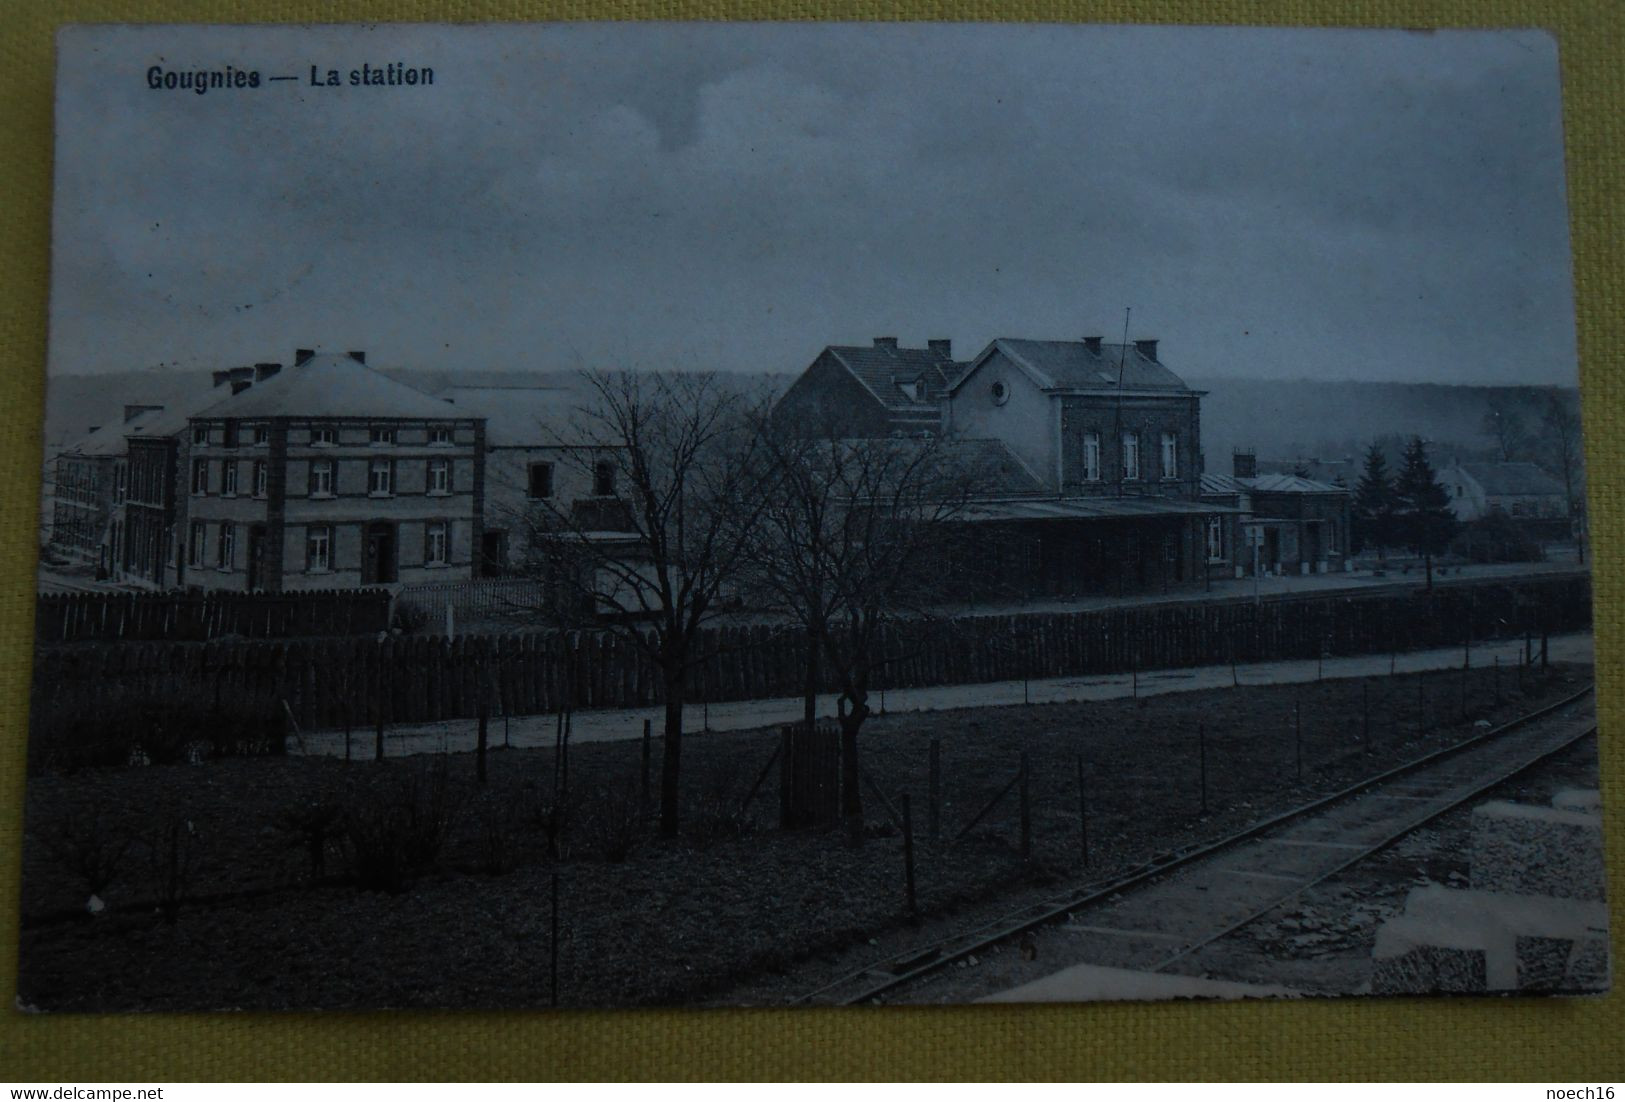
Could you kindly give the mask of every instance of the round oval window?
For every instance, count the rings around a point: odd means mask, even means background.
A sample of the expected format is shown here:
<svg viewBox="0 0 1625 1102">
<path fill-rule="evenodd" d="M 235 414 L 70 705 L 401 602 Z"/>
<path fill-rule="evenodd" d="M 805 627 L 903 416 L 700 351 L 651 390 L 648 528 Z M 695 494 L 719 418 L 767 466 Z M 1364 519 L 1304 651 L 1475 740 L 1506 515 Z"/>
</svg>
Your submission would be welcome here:
<svg viewBox="0 0 1625 1102">
<path fill-rule="evenodd" d="M 1006 383 L 1001 380 L 993 383 L 991 390 L 992 399 L 996 405 L 1003 405 L 1008 399 L 1009 395 L 1009 391 Z"/>
</svg>

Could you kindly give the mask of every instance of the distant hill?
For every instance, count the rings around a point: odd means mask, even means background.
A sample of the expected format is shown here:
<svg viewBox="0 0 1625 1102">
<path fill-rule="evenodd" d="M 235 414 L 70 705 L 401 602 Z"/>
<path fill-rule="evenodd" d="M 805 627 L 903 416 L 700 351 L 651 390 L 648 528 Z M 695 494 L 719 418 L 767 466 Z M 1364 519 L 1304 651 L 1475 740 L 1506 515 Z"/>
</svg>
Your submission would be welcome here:
<svg viewBox="0 0 1625 1102">
<path fill-rule="evenodd" d="M 1548 388 L 1459 386 L 1407 383 L 1217 378 L 1187 378 L 1193 388 L 1209 391 L 1202 403 L 1202 443 L 1209 471 L 1227 472 L 1234 448 L 1254 449 L 1262 459 L 1318 458 L 1325 460 L 1353 459 L 1357 462 L 1368 444 L 1379 437 L 1419 435 L 1432 444 L 1430 450 L 1436 465 L 1458 455 L 1469 457 L 1489 452 L 1495 444 L 1483 431 L 1485 415 L 1493 402 L 1518 410 L 1530 431 L 1538 428 Z"/>
</svg>

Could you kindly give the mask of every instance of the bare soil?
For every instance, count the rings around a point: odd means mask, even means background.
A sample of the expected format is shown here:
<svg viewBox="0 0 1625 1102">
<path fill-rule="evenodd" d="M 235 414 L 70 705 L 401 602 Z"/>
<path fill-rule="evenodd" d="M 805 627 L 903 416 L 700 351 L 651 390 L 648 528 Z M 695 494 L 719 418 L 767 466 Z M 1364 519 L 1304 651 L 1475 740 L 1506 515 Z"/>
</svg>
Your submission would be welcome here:
<svg viewBox="0 0 1625 1102">
<path fill-rule="evenodd" d="M 336 836 L 320 845 L 320 868 L 295 821 L 327 807 L 337 822 L 433 789 L 434 758 L 349 763 L 319 758 L 242 759 L 32 777 L 28 794 L 19 993 L 22 1006 L 55 1010 L 548 1006 L 554 989 L 551 878 L 559 877 L 556 995 L 564 1007 L 786 1001 L 819 987 L 860 957 L 921 936 L 904 909 L 902 841 L 887 809 L 866 789 L 867 844 L 849 850 L 838 833 L 777 831 L 777 774 L 768 776 L 745 813 L 739 809 L 778 744 L 775 730 L 690 735 L 684 745 L 682 836 L 664 840 L 638 821 L 640 750 L 638 742 L 584 744 L 570 750 L 566 827 L 549 842 L 556 762 L 551 750 L 492 750 L 487 785 L 476 784 L 473 754 L 445 758 L 450 826 L 437 852 L 396 891 L 369 890 L 357 883 L 357 848 Z M 889 715 L 873 718 L 862 731 L 863 767 L 883 793 L 912 795 L 920 920 L 931 930 L 987 921 L 1017 904 L 1208 839 L 1475 733 L 1474 721 L 1500 722 L 1577 689 L 1591 668 L 1556 665 L 1520 690 L 1515 672 L 1485 670 L 1425 673 L 1420 717 L 1416 675 L 1173 694 L 1146 699 Z M 1015 776 L 1021 752 L 1029 754 L 1032 856 L 1022 860 L 1016 790 L 960 841 L 951 840 Z M 88 886 L 68 852 L 123 855 L 90 914 Z M 943 783 L 939 839 L 929 837 L 928 761 L 931 739 L 940 739 Z M 1083 759 L 1091 861 L 1082 862 L 1077 774 Z M 1294 735 L 1295 705 L 1302 713 L 1302 779 Z"/>
</svg>

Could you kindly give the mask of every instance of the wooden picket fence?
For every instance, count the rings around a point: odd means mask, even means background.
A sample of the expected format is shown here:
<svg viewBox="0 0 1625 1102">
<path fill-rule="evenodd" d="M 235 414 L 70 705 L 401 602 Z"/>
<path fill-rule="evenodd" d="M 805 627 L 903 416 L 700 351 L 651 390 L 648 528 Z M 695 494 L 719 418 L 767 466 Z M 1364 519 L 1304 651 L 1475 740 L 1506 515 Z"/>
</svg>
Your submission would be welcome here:
<svg viewBox="0 0 1625 1102">
<path fill-rule="evenodd" d="M 1100 674 L 1223 663 L 1379 653 L 1584 628 L 1591 623 L 1590 582 L 1584 574 L 1440 586 L 1432 592 L 1340 593 L 1279 600 L 1144 605 L 1066 613 L 963 617 L 896 624 L 881 640 L 885 663 L 874 678 L 876 690 Z M 559 710 L 653 706 L 663 701 L 663 681 L 642 650 L 621 634 L 601 631 L 426 637 L 412 636 L 120 643 L 93 647 L 38 647 L 33 700 L 36 714 L 48 714 L 58 700 L 123 699 L 143 691 L 241 694 L 283 700 L 303 730 L 385 722 L 424 722 L 475 717 L 483 701 L 497 715 L 547 714 Z M 703 639 L 709 658 L 690 680 L 687 696 L 693 702 L 793 697 L 801 694 L 805 673 L 805 639 L 790 626 L 759 625 L 713 629 Z"/>
<path fill-rule="evenodd" d="M 819 722 L 809 729 L 805 722 L 783 726 L 777 758 L 780 772 L 780 826 L 784 829 L 830 826 L 838 821 L 840 812 L 840 731 L 837 723 Z"/>
<path fill-rule="evenodd" d="M 35 637 L 39 645 L 83 642 L 200 641 L 235 636 L 254 639 L 365 634 L 375 634 L 388 627 L 391 596 L 387 589 L 377 588 L 285 593 L 187 592 L 151 593 L 116 592 L 40 594 L 37 601 Z"/>
</svg>

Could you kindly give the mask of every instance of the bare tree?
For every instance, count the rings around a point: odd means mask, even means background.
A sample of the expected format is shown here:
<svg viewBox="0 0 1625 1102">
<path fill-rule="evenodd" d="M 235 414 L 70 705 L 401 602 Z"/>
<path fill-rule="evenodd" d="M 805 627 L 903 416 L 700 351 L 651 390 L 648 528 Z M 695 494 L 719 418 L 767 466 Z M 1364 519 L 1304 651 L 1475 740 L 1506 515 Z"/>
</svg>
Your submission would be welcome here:
<svg viewBox="0 0 1625 1102">
<path fill-rule="evenodd" d="M 752 397 L 715 373 L 584 372 L 586 398 L 571 426 L 572 440 L 556 453 L 583 480 L 591 480 L 592 494 L 584 500 L 555 496 L 532 502 L 523 520 L 527 546 L 522 551 L 522 572 L 543 582 L 545 612 L 554 623 L 615 631 L 642 651 L 661 676 L 665 707 L 659 829 L 668 837 L 677 834 L 684 703 L 695 671 L 713 656 L 707 630 L 723 612 L 766 499 L 771 469 L 761 461 Z"/>
<path fill-rule="evenodd" d="M 774 503 L 763 516 L 752 557 L 754 593 L 768 608 L 798 625 L 808 640 L 803 719 L 810 725 L 816 717 L 816 696 L 825 672 L 838 691 L 842 770 L 841 812 L 849 845 L 861 845 L 863 817 L 857 734 L 868 717 L 876 674 L 900 656 L 885 651 L 894 624 L 926 616 L 945 595 L 943 561 L 953 526 L 989 474 L 975 461 L 979 450 L 934 439 L 842 439 L 763 432 L 776 472 Z"/>
<path fill-rule="evenodd" d="M 1579 559 L 1583 564 L 1585 554 L 1584 461 L 1579 410 L 1575 403 L 1570 401 L 1561 389 L 1554 387 L 1548 391 L 1542 410 L 1541 438 L 1548 466 L 1556 469 L 1564 484 L 1566 508 Z"/>
<path fill-rule="evenodd" d="M 1504 463 L 1516 460 L 1525 454 L 1528 444 L 1528 435 L 1522 415 L 1507 398 L 1491 399 L 1483 419 L 1482 431 L 1494 441 L 1498 459 Z"/>
</svg>

